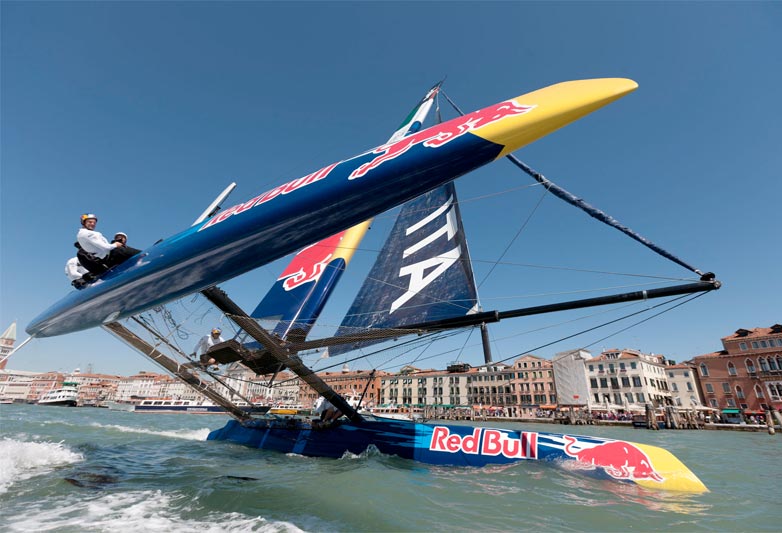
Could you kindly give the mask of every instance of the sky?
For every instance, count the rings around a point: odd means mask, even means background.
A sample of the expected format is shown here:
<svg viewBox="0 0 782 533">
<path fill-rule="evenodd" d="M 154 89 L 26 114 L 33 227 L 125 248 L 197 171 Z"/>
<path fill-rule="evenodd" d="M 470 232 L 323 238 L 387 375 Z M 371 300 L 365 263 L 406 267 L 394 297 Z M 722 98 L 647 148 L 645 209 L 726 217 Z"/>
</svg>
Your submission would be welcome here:
<svg viewBox="0 0 782 533">
<path fill-rule="evenodd" d="M 21 2 L 0 2 L 0 331 L 16 320 L 21 343 L 27 323 L 71 290 L 63 271 L 83 212 L 98 213 L 100 232 L 127 232 L 130 244 L 140 249 L 188 227 L 220 191 L 233 180 L 239 185 L 226 206 L 384 142 L 429 87 L 445 77 L 445 92 L 466 112 L 561 81 L 602 77 L 628 77 L 639 83 L 637 92 L 515 153 L 523 161 L 701 270 L 716 272 L 724 287 L 625 332 L 624 323 L 533 351 L 544 358 L 572 348 L 634 348 L 682 360 L 721 349 L 720 339 L 740 328 L 766 327 L 782 321 L 780 228 L 782 109 L 782 2 Z M 456 181 L 484 309 L 547 303 L 588 284 L 577 269 L 690 279 L 694 276 L 531 186 L 531 179 L 501 160 Z M 158 368 L 101 330 L 34 340 L 9 359 L 8 368 L 35 371 L 86 371 L 125 375 Z M 325 325 L 338 325 L 393 220 L 392 213 L 379 216 L 322 318 Z M 509 358 L 567 335 L 534 318 L 493 328 L 494 360 Z M 285 265 L 280 260 L 222 286 L 246 309 L 253 309 Z M 599 274 L 589 287 L 632 285 L 635 277 Z M 519 271 L 490 266 L 499 259 L 537 266 Z M 440 368 L 456 357 L 452 351 L 421 364 Z M 455 341 L 474 357 L 476 336 Z M 454 116 L 441 99 L 443 116 Z"/>
</svg>

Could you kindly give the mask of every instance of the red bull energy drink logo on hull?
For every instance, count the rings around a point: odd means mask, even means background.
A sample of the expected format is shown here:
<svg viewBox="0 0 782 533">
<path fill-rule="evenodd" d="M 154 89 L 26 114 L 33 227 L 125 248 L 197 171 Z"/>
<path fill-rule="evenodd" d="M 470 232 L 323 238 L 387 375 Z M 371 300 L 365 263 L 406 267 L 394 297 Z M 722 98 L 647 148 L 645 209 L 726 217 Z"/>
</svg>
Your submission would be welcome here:
<svg viewBox="0 0 782 533">
<path fill-rule="evenodd" d="M 511 459 L 537 459 L 538 454 L 537 445 L 537 432 L 522 432 L 516 436 L 516 434 L 494 429 L 476 427 L 470 435 L 461 435 L 451 432 L 449 428 L 444 426 L 434 426 L 429 450 L 433 451 L 451 453 L 460 453 L 490 456 L 501 456 Z"/>
<path fill-rule="evenodd" d="M 332 258 L 345 233 L 344 231 L 304 248 L 297 253 L 279 277 L 278 281 L 283 280 L 283 287 L 287 292 L 307 283 L 317 281 L 325 270 Z"/>
<path fill-rule="evenodd" d="M 595 444 L 580 442 L 575 437 L 563 436 L 566 443 L 564 449 L 566 454 L 577 459 L 581 463 L 602 467 L 609 476 L 618 479 L 665 481 L 663 477 L 655 470 L 648 456 L 636 446 L 628 442 L 622 441 L 612 441 Z"/>
<path fill-rule="evenodd" d="M 437 148 L 466 133 L 496 122 L 506 117 L 524 114 L 534 109 L 535 105 L 522 105 L 513 100 L 508 100 L 485 108 L 406 137 L 399 141 L 381 146 L 370 152 L 379 155 L 370 161 L 361 165 L 349 175 L 349 180 L 360 178 L 383 163 L 395 159 L 408 151 L 417 144 L 422 144 L 426 147 Z"/>
</svg>

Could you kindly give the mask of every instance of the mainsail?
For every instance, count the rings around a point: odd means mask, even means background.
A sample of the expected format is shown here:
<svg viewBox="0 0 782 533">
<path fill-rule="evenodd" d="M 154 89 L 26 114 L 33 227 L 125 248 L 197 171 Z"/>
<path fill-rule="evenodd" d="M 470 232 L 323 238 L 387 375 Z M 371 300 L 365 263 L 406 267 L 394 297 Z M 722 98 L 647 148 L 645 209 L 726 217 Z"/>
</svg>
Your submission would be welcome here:
<svg viewBox="0 0 782 533">
<path fill-rule="evenodd" d="M 390 329 L 401 326 L 457 317 L 476 312 L 478 303 L 477 292 L 455 188 L 452 182 L 404 204 L 393 228 L 368 276 L 336 333 L 336 337 L 348 335 L 371 328 Z M 331 347 L 331 354 L 338 354 L 380 341 L 370 340 Z"/>
</svg>

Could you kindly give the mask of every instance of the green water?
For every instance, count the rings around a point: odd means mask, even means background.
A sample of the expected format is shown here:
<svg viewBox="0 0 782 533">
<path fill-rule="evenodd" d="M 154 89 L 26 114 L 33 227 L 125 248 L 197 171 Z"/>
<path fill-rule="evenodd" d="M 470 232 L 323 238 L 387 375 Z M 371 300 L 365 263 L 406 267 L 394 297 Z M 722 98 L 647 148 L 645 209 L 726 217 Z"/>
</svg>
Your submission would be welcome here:
<svg viewBox="0 0 782 533">
<path fill-rule="evenodd" d="M 709 487 L 710 493 L 691 495 L 653 491 L 613 481 L 598 481 L 546 464 L 531 462 L 478 469 L 436 467 L 376 454 L 334 460 L 287 455 L 204 440 L 209 430 L 223 426 L 227 418 L 216 415 L 163 415 L 114 412 L 103 409 L 0 405 L 0 530 L 5 531 L 443 531 L 782 531 L 780 435 L 723 431 L 650 431 L 616 427 L 528 425 L 524 428 L 541 431 L 567 431 L 657 445 L 672 451 Z"/>
</svg>

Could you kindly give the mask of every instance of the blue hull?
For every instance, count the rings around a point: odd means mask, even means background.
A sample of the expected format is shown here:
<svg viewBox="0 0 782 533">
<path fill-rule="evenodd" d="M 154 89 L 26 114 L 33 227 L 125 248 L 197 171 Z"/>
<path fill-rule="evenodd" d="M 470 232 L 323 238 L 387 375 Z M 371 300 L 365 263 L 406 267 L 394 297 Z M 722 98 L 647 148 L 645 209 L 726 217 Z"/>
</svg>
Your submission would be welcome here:
<svg viewBox="0 0 782 533">
<path fill-rule="evenodd" d="M 243 423 L 232 419 L 225 427 L 209 433 L 208 440 L 231 442 L 249 447 L 315 457 L 340 458 L 346 453 L 359 454 L 373 447 L 382 453 L 429 464 L 468 467 L 508 464 L 528 460 L 537 460 L 555 463 L 591 477 L 637 483 L 645 488 L 692 492 L 703 492 L 709 490 L 690 470 L 668 451 L 653 446 L 603 438 L 464 425 L 430 424 L 374 417 L 368 417 L 355 423 L 342 419 L 327 428 L 313 428 L 307 420 L 297 418 L 255 419 Z"/>
</svg>

